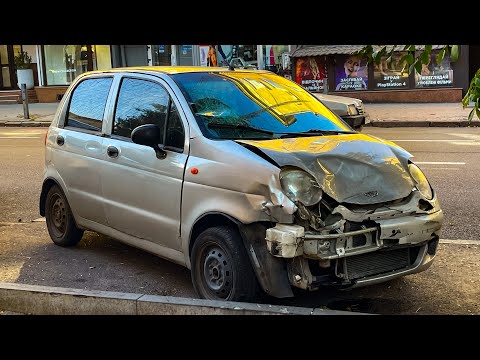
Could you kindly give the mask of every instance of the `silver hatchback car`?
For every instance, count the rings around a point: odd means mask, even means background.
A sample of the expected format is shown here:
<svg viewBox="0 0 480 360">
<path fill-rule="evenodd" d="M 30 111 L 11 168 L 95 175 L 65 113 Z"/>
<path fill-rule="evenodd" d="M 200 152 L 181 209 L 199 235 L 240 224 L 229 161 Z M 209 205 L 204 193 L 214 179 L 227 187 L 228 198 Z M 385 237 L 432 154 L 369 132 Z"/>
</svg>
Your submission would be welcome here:
<svg viewBox="0 0 480 360">
<path fill-rule="evenodd" d="M 196 67 L 138 67 L 86 73 L 78 77 L 64 95 L 46 137 L 45 171 L 40 200 L 40 213 L 45 216 L 48 231 L 54 243 L 61 246 L 74 246 L 80 241 L 85 230 L 96 231 L 190 268 L 195 289 L 201 298 L 246 301 L 253 301 L 260 290 L 277 298 L 293 296 L 293 287 L 312 291 L 323 286 L 348 288 L 381 282 L 427 269 L 435 256 L 443 217 L 436 195 L 422 171 L 412 161 L 412 155 L 394 143 L 356 132 L 317 99 L 294 82 L 267 71 Z"/>
</svg>

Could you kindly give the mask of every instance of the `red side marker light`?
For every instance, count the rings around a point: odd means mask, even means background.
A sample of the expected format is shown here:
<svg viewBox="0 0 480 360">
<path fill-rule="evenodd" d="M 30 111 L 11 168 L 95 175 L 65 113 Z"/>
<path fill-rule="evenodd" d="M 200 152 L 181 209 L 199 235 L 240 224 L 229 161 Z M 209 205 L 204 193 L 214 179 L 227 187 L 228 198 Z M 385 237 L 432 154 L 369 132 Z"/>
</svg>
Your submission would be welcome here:
<svg viewBox="0 0 480 360">
<path fill-rule="evenodd" d="M 190 169 L 191 173 L 195 175 L 196 173 L 197 175 L 199 171 L 198 168 L 194 168 L 196 167 Z"/>
</svg>

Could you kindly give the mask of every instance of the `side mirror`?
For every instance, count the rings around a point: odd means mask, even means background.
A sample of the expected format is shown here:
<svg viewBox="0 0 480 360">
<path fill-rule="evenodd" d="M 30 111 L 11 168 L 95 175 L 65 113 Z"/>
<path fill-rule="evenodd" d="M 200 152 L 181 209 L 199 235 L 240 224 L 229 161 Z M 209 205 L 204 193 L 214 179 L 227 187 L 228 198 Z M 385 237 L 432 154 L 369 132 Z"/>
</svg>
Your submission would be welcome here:
<svg viewBox="0 0 480 360">
<path fill-rule="evenodd" d="M 167 154 L 165 150 L 161 149 L 158 144 L 162 141 L 160 134 L 160 127 L 155 124 L 147 124 L 136 127 L 131 134 L 131 138 L 134 143 L 151 147 L 155 150 L 156 157 L 160 159 L 165 159 Z"/>
</svg>

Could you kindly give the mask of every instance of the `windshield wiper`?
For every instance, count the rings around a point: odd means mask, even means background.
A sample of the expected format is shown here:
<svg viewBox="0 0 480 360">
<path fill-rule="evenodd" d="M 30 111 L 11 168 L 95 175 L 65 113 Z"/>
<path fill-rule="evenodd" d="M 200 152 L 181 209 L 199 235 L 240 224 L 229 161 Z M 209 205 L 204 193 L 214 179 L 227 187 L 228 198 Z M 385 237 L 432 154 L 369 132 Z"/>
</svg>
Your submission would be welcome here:
<svg viewBox="0 0 480 360">
<path fill-rule="evenodd" d="M 307 136 L 330 135 L 333 134 L 333 135 L 344 134 L 355 134 L 357 133 L 352 131 L 332 130 L 326 130 L 313 129 L 306 131 L 302 132 L 288 133 L 284 133 L 284 135 L 281 135 L 280 138 L 296 137 Z"/>
<path fill-rule="evenodd" d="M 220 122 L 208 122 L 210 123 L 206 123 L 206 126 L 210 128 L 211 127 L 229 128 L 246 130 L 250 130 L 262 133 L 268 134 L 273 136 L 273 135 L 277 133 L 270 131 L 261 129 L 253 127 L 243 124 L 220 123 L 218 123 Z"/>
</svg>

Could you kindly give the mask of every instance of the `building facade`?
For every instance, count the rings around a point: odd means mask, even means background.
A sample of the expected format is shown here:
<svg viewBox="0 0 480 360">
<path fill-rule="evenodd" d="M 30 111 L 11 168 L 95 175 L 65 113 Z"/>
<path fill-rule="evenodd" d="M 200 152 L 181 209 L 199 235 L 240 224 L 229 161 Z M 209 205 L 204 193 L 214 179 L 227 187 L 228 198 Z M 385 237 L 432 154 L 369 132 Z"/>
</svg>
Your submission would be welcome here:
<svg viewBox="0 0 480 360">
<path fill-rule="evenodd" d="M 437 63 L 437 55 L 443 45 L 433 45 L 428 65 L 423 65 L 421 73 L 414 71 L 409 73 L 408 65 L 402 57 L 409 53 L 405 51 L 395 51 L 390 62 L 385 58 L 381 59 L 380 63 L 367 63 L 367 59 L 352 54 L 361 49 L 364 45 L 311 45 L 307 46 L 296 46 L 291 54 L 292 68 L 292 76 L 296 82 L 312 92 L 325 92 L 358 98 L 368 102 L 460 102 L 468 89 L 470 79 L 474 76 L 475 72 L 480 66 L 480 46 L 460 45 L 461 54 L 457 62 L 452 62 L 449 55 L 445 55 L 440 63 Z M 415 55 L 419 54 L 425 47 L 417 45 Z M 403 45 L 395 48 L 403 49 Z"/>
<path fill-rule="evenodd" d="M 34 73 L 35 84 L 35 93 L 39 102 L 55 102 L 60 100 L 67 88 L 77 76 L 87 71 L 111 69 L 116 67 L 137 66 L 208 66 L 207 58 L 210 45 L 57 45 L 0 45 L 0 63 L 1 69 L 0 90 L 18 90 L 14 57 L 23 50 L 33 57 L 31 67 Z M 246 65 L 261 69 L 266 69 L 290 76 L 289 60 L 290 45 L 214 45 L 219 66 L 227 66 L 227 63 L 234 63 L 238 66 Z"/>
<path fill-rule="evenodd" d="M 218 66 L 226 66 L 231 63 L 240 68 L 251 68 L 266 69 L 291 79 L 312 92 L 326 92 L 359 98 L 367 102 L 459 102 L 467 90 L 470 80 L 480 66 L 480 46 L 462 45 L 460 59 L 452 63 L 447 55 L 440 64 L 436 64 L 436 54 L 441 45 L 433 46 L 430 64 L 422 69 L 422 73 L 408 73 L 408 69 L 401 60 L 405 52 L 399 51 L 394 54 L 392 62 L 383 61 L 378 64 L 367 64 L 366 60 L 350 55 L 363 45 L 161 45 L 0 45 L 0 65 L 1 69 L 0 90 L 18 90 L 14 58 L 22 49 L 32 56 L 32 69 L 34 74 L 35 92 L 39 102 L 55 102 L 60 100 L 70 83 L 83 72 L 129 66 L 208 66 L 209 50 L 213 47 Z"/>
</svg>

